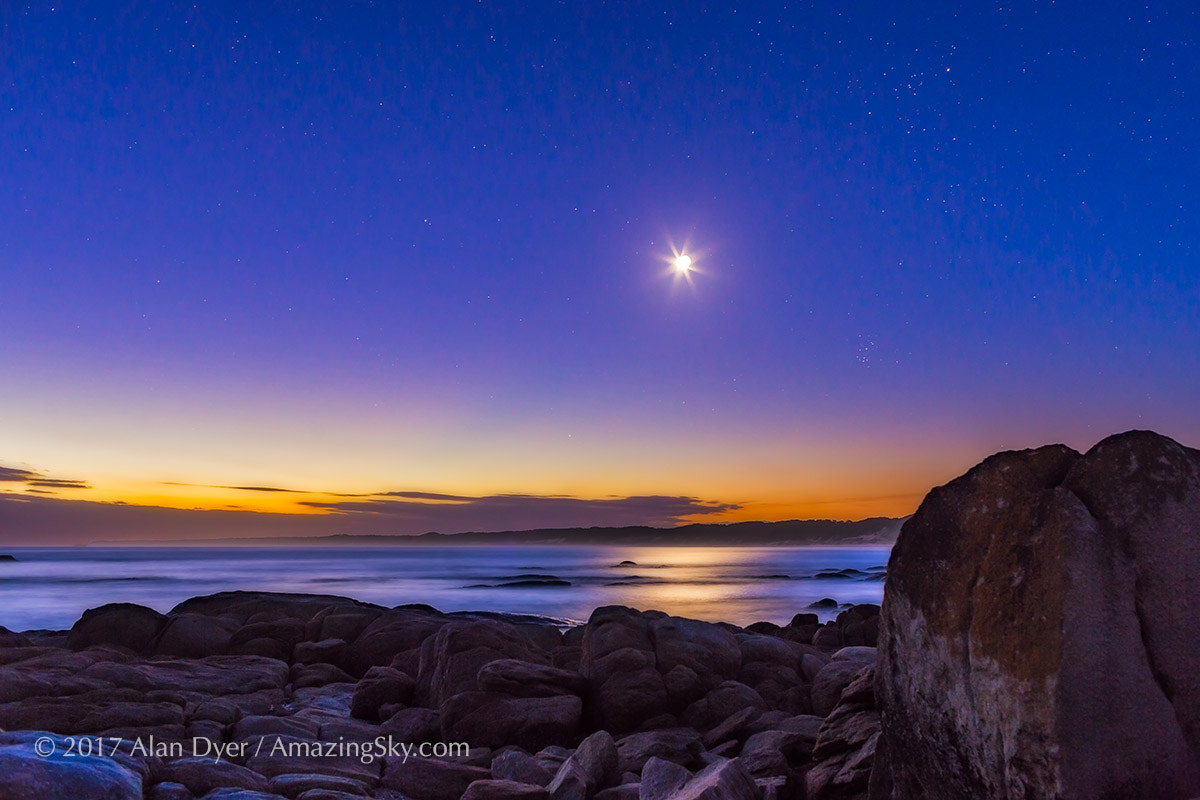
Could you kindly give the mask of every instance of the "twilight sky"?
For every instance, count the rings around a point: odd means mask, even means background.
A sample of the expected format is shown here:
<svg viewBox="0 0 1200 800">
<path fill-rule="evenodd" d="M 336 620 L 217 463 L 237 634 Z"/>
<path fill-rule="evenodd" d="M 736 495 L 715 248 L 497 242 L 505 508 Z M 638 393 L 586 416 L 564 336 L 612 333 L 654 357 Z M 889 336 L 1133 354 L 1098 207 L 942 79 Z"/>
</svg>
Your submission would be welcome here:
<svg viewBox="0 0 1200 800">
<path fill-rule="evenodd" d="M 130 4 L 36 2 L 0 11 L 0 543 L 257 532 L 380 532 L 908 514 L 927 491 L 997 450 L 1061 441 L 1083 448 L 1120 429 L 1153 428 L 1193 446 L 1200 444 L 1200 185 L 1200 12 L 1181 3 L 549 4 L 454 3 Z M 668 273 L 673 248 L 696 259 L 690 283 Z"/>
</svg>

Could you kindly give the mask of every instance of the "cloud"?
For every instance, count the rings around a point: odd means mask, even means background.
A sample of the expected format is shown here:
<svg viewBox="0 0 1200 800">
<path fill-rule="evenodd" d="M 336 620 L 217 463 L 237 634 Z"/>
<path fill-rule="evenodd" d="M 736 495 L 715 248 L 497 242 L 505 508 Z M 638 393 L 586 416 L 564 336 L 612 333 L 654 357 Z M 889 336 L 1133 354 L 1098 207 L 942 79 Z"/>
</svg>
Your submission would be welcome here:
<svg viewBox="0 0 1200 800">
<path fill-rule="evenodd" d="M 0 466 L 0 482 L 24 482 L 40 478 L 38 473 L 25 469 Z"/>
<path fill-rule="evenodd" d="M 47 488 L 79 488 L 83 489 L 92 488 L 86 482 L 78 480 L 42 478 L 27 481 L 27 486 Z"/>
<path fill-rule="evenodd" d="M 476 530 L 512 530 L 538 528 L 642 525 L 669 526 L 678 524 L 693 516 L 718 514 L 738 509 L 738 505 L 684 496 L 652 495 L 591 499 L 557 495 L 509 494 L 479 496 L 445 495 L 421 492 L 387 492 L 369 499 L 330 502 L 307 501 L 300 504 L 346 516 L 387 517 L 409 525 L 442 532 Z"/>
<path fill-rule="evenodd" d="M 0 466 L 0 482 L 24 483 L 31 487 L 50 488 L 66 488 L 85 489 L 92 488 L 86 482 L 81 480 L 57 478 L 48 476 L 43 472 L 21 468 L 17 468 Z"/>
</svg>

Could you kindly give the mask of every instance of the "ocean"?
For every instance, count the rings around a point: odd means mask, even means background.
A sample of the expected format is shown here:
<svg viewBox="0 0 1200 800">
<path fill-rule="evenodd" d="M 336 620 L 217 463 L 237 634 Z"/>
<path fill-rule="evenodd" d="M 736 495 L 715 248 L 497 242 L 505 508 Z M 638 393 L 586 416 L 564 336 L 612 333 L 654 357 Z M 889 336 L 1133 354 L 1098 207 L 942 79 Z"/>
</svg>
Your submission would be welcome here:
<svg viewBox="0 0 1200 800">
<path fill-rule="evenodd" d="M 113 602 L 137 603 L 165 612 L 189 597 L 233 590 L 336 594 L 386 606 L 423 602 L 444 611 L 484 611 L 541 615 L 569 622 L 583 622 L 597 606 L 624 605 L 643 610 L 654 609 L 685 617 L 744 625 L 763 620 L 785 625 L 796 613 L 813 610 L 825 621 L 837 613 L 838 608 L 808 609 L 813 602 L 827 597 L 843 604 L 881 602 L 889 546 L 801 547 L 458 546 L 452 547 L 401 546 L 397 547 L 178 548 L 144 547 L 10 548 L 16 562 L 0 562 L 0 625 L 12 630 L 68 629 L 85 609 Z"/>
</svg>

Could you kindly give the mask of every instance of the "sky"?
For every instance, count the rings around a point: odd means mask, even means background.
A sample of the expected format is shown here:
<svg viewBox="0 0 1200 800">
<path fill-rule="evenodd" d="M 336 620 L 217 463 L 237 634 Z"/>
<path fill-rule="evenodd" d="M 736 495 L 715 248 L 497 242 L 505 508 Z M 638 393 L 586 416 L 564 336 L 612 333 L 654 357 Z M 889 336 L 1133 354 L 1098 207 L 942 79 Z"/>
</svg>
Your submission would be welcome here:
<svg viewBox="0 0 1200 800">
<path fill-rule="evenodd" d="M 0 8 L 0 543 L 90 541 L 100 532 L 134 538 L 262 532 L 392 532 L 801 518 L 853 519 L 911 514 L 925 493 L 996 451 L 1061 441 L 1081 449 L 1118 430 L 1149 427 L 1193 446 L 1200 444 L 1200 229 L 1196 199 L 1200 172 L 1200 13 L 1193 2 L 882 3 L 306 3 L 111 4 L 55 1 Z M 678 253 L 694 259 L 688 275 L 671 271 Z"/>
</svg>

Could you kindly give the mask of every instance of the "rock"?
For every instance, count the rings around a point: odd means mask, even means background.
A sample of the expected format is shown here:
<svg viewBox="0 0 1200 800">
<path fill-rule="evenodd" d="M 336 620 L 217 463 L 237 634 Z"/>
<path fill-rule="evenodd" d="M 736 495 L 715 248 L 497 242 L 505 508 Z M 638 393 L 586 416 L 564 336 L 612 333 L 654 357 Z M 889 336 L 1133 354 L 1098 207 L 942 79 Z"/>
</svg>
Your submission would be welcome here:
<svg viewBox="0 0 1200 800">
<path fill-rule="evenodd" d="M 342 669 L 332 664 L 326 663 L 315 663 L 311 664 L 297 664 L 292 667 L 290 674 L 293 689 L 321 687 L 336 683 L 352 683 L 354 679 Z"/>
<path fill-rule="evenodd" d="M 297 664 L 313 665 L 318 664 L 337 664 L 341 659 L 348 645 L 343 639 L 331 638 L 315 642 L 301 642 L 295 645 L 292 655 L 292 660 Z"/>
<path fill-rule="evenodd" d="M 555 775 L 554 771 L 549 770 L 530 754 L 519 748 L 514 747 L 503 750 L 494 757 L 491 763 L 491 770 L 493 778 L 512 782 L 538 785 L 544 787 L 548 785 Z"/>
<path fill-rule="evenodd" d="M 231 734 L 231 739 L 235 741 L 249 741 L 264 737 L 289 736 L 300 738 L 316 738 L 319 730 L 318 724 L 291 716 L 287 717 L 266 715 L 250 715 L 242 718 L 234 725 Z"/>
<path fill-rule="evenodd" d="M 533 751 L 550 744 L 574 741 L 578 737 L 583 707 L 581 699 L 570 694 L 548 697 L 516 698 L 500 694 L 471 691 L 461 693 L 450 698 L 439 708 L 442 738 L 448 741 L 465 741 L 477 746 L 497 748 L 512 744 Z"/>
<path fill-rule="evenodd" d="M 960 478 L 931 492 L 902 530 L 888 565 L 877 678 L 884 744 L 896 797 L 950 798 L 1024 795 L 1043 798 L 1187 798 L 1200 795 L 1200 617 L 1195 611 L 1200 565 L 1200 453 L 1154 433 L 1132 432 L 1108 438 L 1082 456 L 1062 445 L 992 456 Z"/>
<path fill-rule="evenodd" d="M 639 794 L 639 800 L 667 800 L 690 781 L 692 774 L 688 769 L 678 764 L 655 756 L 648 759 L 642 771 Z"/>
<path fill-rule="evenodd" d="M 405 764 L 402 759 L 388 758 L 381 783 L 385 788 L 398 790 L 414 800 L 459 800 L 473 782 L 491 778 L 487 769 L 459 764 L 455 762 L 435 759 L 410 759 Z"/>
<path fill-rule="evenodd" d="M 706 746 L 711 747 L 731 739 L 739 738 L 740 734 L 744 733 L 748 726 L 763 714 L 762 710 L 751 707 L 747 707 L 735 712 L 715 727 L 704 734 L 703 741 Z"/>
<path fill-rule="evenodd" d="M 351 715 L 358 719 L 378 721 L 380 717 L 380 710 L 383 706 L 395 704 L 406 705 L 411 703 L 415 687 L 415 680 L 406 674 L 389 667 L 372 667 L 356 686 L 350 708 Z"/>
<path fill-rule="evenodd" d="M 217 788 L 202 796 L 202 800 L 288 800 L 282 796 L 277 794 L 246 789 L 234 788 Z"/>
<path fill-rule="evenodd" d="M 75 651 L 99 645 L 122 646 L 139 654 L 148 653 L 154 640 L 166 624 L 168 618 L 152 609 L 129 603 L 114 603 L 87 610 L 72 627 L 67 638 L 67 646 Z"/>
<path fill-rule="evenodd" d="M 421 647 L 424 641 L 446 624 L 448 618 L 436 611 L 416 608 L 399 608 L 386 611 L 368 623 L 346 649 L 344 660 L 346 669 L 353 674 L 362 676 L 371 666 L 387 666 L 400 653 Z M 326 626 L 332 626 L 335 621 L 332 617 L 326 621 Z"/>
<path fill-rule="evenodd" d="M 835 623 L 829 623 L 816 630 L 812 638 L 812 644 L 819 647 L 828 649 L 839 648 L 843 646 L 845 642 L 841 628 Z"/>
<path fill-rule="evenodd" d="M 191 613 L 170 616 L 153 645 L 154 654 L 161 656 L 175 656 L 196 659 L 223 654 L 227 651 L 233 628 L 233 624 L 220 619 Z"/>
<path fill-rule="evenodd" d="M 486 779 L 488 780 L 478 780 L 469 785 L 460 800 L 547 800 L 549 794 L 544 786 L 505 780 Z"/>
<path fill-rule="evenodd" d="M 440 716 L 437 710 L 421 708 L 411 708 L 399 711 L 383 723 L 381 727 L 385 734 L 390 734 L 397 740 L 408 742 L 415 742 L 436 741 L 441 737 L 441 727 Z"/>
<path fill-rule="evenodd" d="M 420 667 L 415 695 L 416 704 L 438 706 L 455 695 L 480 689 L 477 678 L 482 666 L 501 659 L 513 659 L 547 665 L 550 659 L 547 653 L 537 650 L 514 625 L 493 620 L 476 620 L 446 624 L 422 644 Z"/>
<path fill-rule="evenodd" d="M 551 800 L 588 800 L 592 793 L 588 786 L 588 778 L 583 768 L 578 762 L 569 758 L 561 764 L 547 789 Z"/>
<path fill-rule="evenodd" d="M 599 731 L 584 739 L 576 750 L 564 763 L 549 786 L 551 795 L 557 798 L 556 785 L 565 772 L 574 774 L 572 764 L 578 765 L 585 787 L 587 796 L 617 784 L 621 773 L 619 767 L 617 747 L 611 735 L 604 731 Z"/>
<path fill-rule="evenodd" d="M 874 669 L 868 666 L 843 693 L 839 703 L 821 726 L 811 755 L 812 765 L 805 777 L 808 800 L 868 800 L 876 749 L 880 733 L 880 720 L 875 705 L 873 685 L 875 680 Z M 808 742 L 802 733 L 795 733 L 796 741 L 803 745 Z"/>
<path fill-rule="evenodd" d="M 270 779 L 268 790 L 290 798 L 303 797 L 314 790 L 321 790 L 355 796 L 365 796 L 369 794 L 369 788 L 364 782 L 349 778 L 308 773 L 309 774 L 282 774 Z"/>
<path fill-rule="evenodd" d="M 366 764 L 361 756 L 352 753 L 340 754 L 336 753 L 330 754 L 327 743 L 285 735 L 271 735 L 263 740 L 261 750 L 257 746 L 249 748 L 246 767 L 269 779 L 288 774 L 317 774 L 349 778 L 374 787 L 379 781 L 380 764 L 378 760 L 370 760 Z"/>
<path fill-rule="evenodd" d="M 832 660 L 819 671 L 815 677 L 811 690 L 812 706 L 815 715 L 827 716 L 837 704 L 843 691 L 865 667 L 859 660 L 844 659 L 846 660 Z"/>
<path fill-rule="evenodd" d="M 145 795 L 146 800 L 193 800 L 193 794 L 184 786 L 180 784 L 171 782 L 162 782 L 148 789 Z"/>
<path fill-rule="evenodd" d="M 639 800 L 640 792 L 640 783 L 636 782 L 630 782 L 630 783 L 614 786 L 596 793 L 593 800 Z"/>
<path fill-rule="evenodd" d="M 668 712 L 672 705 L 663 677 L 657 668 L 651 631 L 651 617 L 625 607 L 611 606 L 596 609 L 591 615 L 583 636 L 580 670 L 589 682 L 591 701 L 589 715 L 593 727 L 619 733 L 634 731 L 646 720 Z"/>
<path fill-rule="evenodd" d="M 701 764 L 700 756 L 704 749 L 700 734 L 691 728 L 676 728 L 650 731 L 627 735 L 616 742 L 620 772 L 641 773 L 645 764 L 654 756 L 687 767 L 697 767 Z"/>
<path fill-rule="evenodd" d="M 266 791 L 268 782 L 263 776 L 244 767 L 225 761 L 218 761 L 211 757 L 190 757 L 167 762 L 163 766 L 161 774 L 164 780 L 181 784 L 198 797 L 218 788 L 227 787 L 246 789 L 257 791 Z"/>
<path fill-rule="evenodd" d="M 813 749 L 813 741 L 800 733 L 778 730 L 769 730 L 753 734 L 743 746 L 739 757 L 748 772 L 756 777 L 782 776 L 806 766 Z"/>
<path fill-rule="evenodd" d="M 0 798 L 17 800 L 142 800 L 142 776 L 112 759 L 99 756 L 67 755 L 67 742 L 54 736 L 55 752 L 47 756 L 38 755 L 37 744 L 31 741 L 0 744 Z"/>
<path fill-rule="evenodd" d="M 747 773 L 738 759 L 732 759 L 714 763 L 695 775 L 685 786 L 670 796 L 670 800 L 759 800 L 760 796 L 759 791 L 751 776 Z"/>
<path fill-rule="evenodd" d="M 735 681 L 727 681 L 687 708 L 683 714 L 683 719 L 687 724 L 696 729 L 706 731 L 716 726 L 738 711 L 752 709 L 761 713 L 767 710 L 767 705 L 760 695 L 751 688 Z"/>
<path fill-rule="evenodd" d="M 520 697 L 535 697 L 571 694 L 581 695 L 586 689 L 587 680 L 578 673 L 541 664 L 513 659 L 501 659 L 485 664 L 477 673 L 477 685 L 480 690 L 488 692 L 498 692 Z"/>
</svg>

